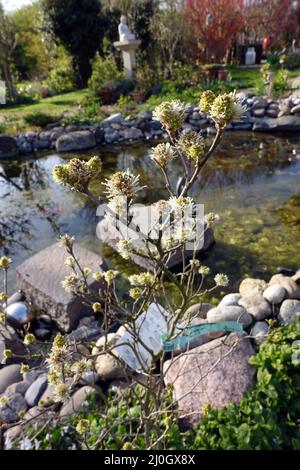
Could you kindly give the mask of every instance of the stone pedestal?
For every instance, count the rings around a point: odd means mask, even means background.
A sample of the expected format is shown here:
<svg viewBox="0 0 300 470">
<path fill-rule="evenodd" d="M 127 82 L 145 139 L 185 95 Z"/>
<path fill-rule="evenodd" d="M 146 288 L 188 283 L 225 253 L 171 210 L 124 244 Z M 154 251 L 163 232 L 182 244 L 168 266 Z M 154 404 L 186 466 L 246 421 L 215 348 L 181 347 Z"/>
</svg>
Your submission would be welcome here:
<svg viewBox="0 0 300 470">
<path fill-rule="evenodd" d="M 114 42 L 114 47 L 115 47 L 122 52 L 125 73 L 126 79 L 133 79 L 135 75 L 135 69 L 136 65 L 135 54 L 136 49 L 140 46 L 141 42 L 140 40 L 132 40 L 134 41 L 119 42 L 121 41 Z"/>
</svg>

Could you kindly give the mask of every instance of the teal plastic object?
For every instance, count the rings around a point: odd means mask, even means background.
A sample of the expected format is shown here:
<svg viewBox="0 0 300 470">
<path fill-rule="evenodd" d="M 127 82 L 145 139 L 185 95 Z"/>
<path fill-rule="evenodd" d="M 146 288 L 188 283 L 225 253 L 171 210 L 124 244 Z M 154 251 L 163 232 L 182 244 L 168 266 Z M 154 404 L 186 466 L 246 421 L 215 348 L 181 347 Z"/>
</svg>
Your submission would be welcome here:
<svg viewBox="0 0 300 470">
<path fill-rule="evenodd" d="M 173 351 L 177 349 L 184 349 L 195 338 L 208 333 L 213 332 L 223 331 L 228 332 L 236 332 L 243 335 L 243 328 L 241 324 L 237 322 L 233 321 L 227 321 L 223 322 L 210 323 L 188 327 L 184 329 L 173 339 L 170 341 L 165 333 L 162 337 L 163 352 L 169 352 Z"/>
</svg>

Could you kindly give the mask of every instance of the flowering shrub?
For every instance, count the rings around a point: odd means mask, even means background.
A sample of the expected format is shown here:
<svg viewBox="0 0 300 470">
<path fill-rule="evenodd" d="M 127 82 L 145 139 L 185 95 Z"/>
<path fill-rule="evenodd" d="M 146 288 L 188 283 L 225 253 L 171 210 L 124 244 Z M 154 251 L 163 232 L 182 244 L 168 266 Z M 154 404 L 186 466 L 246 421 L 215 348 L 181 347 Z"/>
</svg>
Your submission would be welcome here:
<svg viewBox="0 0 300 470">
<path fill-rule="evenodd" d="M 169 137 L 169 142 L 159 144 L 152 150 L 151 158 L 162 172 L 170 199 L 158 201 L 154 206 L 155 214 L 150 227 L 137 229 L 133 222 L 134 201 L 138 193 L 143 190 L 138 175 L 134 175 L 129 169 L 117 172 L 107 179 L 103 178 L 100 157 L 93 157 L 87 162 L 76 159 L 55 167 L 53 173 L 55 181 L 88 197 L 98 205 L 104 202 L 91 189 L 92 184 L 103 184 L 107 201 L 105 218 L 109 224 L 117 220 L 118 239 L 115 247 L 125 260 L 138 256 L 148 263 L 149 269 L 128 278 L 130 300 L 125 300 L 118 294 L 118 280 L 121 274 L 116 271 L 94 272 L 78 263 L 74 249 L 74 239 L 68 235 L 60 236 L 60 244 L 67 252 L 66 264 L 70 269 L 70 273 L 62 283 L 63 288 L 90 305 L 95 315 L 102 315 L 104 340 L 101 348 L 94 347 L 90 353 L 80 351 L 80 341 L 70 341 L 60 335 L 56 336 L 46 361 L 49 370 L 48 379 L 54 387 L 55 401 L 63 402 L 69 398 L 78 382 L 84 380 L 87 373 L 97 371 L 102 359 L 110 357 L 119 368 L 135 399 L 131 415 L 126 417 L 130 432 L 130 444 L 134 447 L 139 444 L 141 433 L 144 437 L 144 445 L 146 449 L 164 447 L 164 437 L 172 425 L 176 413 L 171 405 L 166 403 L 166 393 L 162 371 L 166 356 L 161 345 L 152 347 L 141 337 L 140 326 L 147 317 L 148 308 L 154 305 L 164 308 L 164 322 L 166 330 L 160 332 L 168 341 L 176 338 L 180 333 L 180 325 L 189 326 L 194 317 L 186 311 L 193 303 L 201 301 L 202 295 L 219 287 L 228 286 L 229 280 L 225 273 L 215 275 L 213 288 L 205 288 L 205 282 L 210 270 L 196 258 L 200 246 L 197 236 L 200 229 L 202 237 L 218 218 L 216 214 L 208 213 L 203 221 L 189 192 L 204 166 L 213 154 L 226 127 L 232 119 L 240 118 L 244 110 L 233 93 L 216 96 L 208 91 L 201 96 L 200 105 L 215 121 L 217 133 L 209 147 L 200 134 L 190 131 L 182 131 L 187 109 L 186 105 L 178 101 L 162 102 L 155 110 L 154 117 L 160 121 Z M 175 159 L 180 160 L 182 167 L 181 184 L 175 189 L 169 171 L 170 163 Z M 123 330 L 124 343 L 112 344 L 108 335 L 114 330 L 117 323 Z M 122 346 L 127 346 L 127 353 L 134 357 L 135 366 L 128 367 L 120 351 Z M 176 273 L 170 269 L 170 261 L 177 256 L 182 260 L 182 272 Z M 85 434 L 89 426 L 85 420 L 76 425 L 77 434 Z M 100 283 L 99 292 L 92 292 L 89 287 L 91 278 Z M 1 266 L 7 275 L 9 260 L 1 259 Z M 29 347 L 33 340 L 28 333 L 23 341 Z M 113 413 L 104 403 L 101 414 Z M 135 393 L 135 386 L 139 386 L 139 393 Z M 165 426 L 161 426 L 161 419 L 165 420 Z"/>
</svg>

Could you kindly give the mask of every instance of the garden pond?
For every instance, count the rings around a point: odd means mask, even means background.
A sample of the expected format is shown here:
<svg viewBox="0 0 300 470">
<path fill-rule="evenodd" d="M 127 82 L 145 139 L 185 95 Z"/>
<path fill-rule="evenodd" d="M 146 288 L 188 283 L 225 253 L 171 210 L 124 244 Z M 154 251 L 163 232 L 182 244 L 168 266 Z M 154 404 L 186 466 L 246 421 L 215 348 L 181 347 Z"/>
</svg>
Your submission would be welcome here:
<svg viewBox="0 0 300 470">
<path fill-rule="evenodd" d="M 295 269 L 300 269 L 300 139 L 297 135 L 289 136 L 255 135 L 248 133 L 226 134 L 218 150 L 209 163 L 191 194 L 198 203 L 205 203 L 205 212 L 217 212 L 220 216 L 220 221 L 215 227 L 216 244 L 204 255 L 204 263 L 211 267 L 212 273 L 223 272 L 229 275 L 231 281 L 230 290 L 235 291 L 241 278 L 246 275 L 267 278 L 280 266 Z M 15 266 L 43 248 L 55 242 L 60 233 L 68 233 L 90 249 L 103 254 L 109 265 L 128 273 L 136 272 L 137 267 L 124 262 L 114 251 L 102 245 L 96 236 L 97 219 L 95 206 L 83 196 L 59 186 L 53 181 L 52 172 L 54 165 L 65 162 L 74 157 L 85 158 L 99 154 L 103 159 L 103 173 L 106 178 L 114 171 L 129 168 L 136 173 L 140 173 L 142 183 L 148 186 L 140 194 L 138 202 L 149 203 L 167 196 L 163 178 L 155 165 L 149 157 L 151 147 L 143 144 L 132 146 L 115 147 L 111 150 L 106 147 L 77 155 L 71 154 L 57 155 L 54 151 L 49 154 L 34 155 L 20 159 L 0 162 L 0 255 L 7 254 L 13 258 Z M 175 161 L 171 169 L 171 178 L 175 185 L 180 173 L 181 166 Z M 14 275 L 12 270 L 10 276 L 10 291 L 14 288 Z M 93 188 L 100 193 L 104 189 Z"/>
</svg>

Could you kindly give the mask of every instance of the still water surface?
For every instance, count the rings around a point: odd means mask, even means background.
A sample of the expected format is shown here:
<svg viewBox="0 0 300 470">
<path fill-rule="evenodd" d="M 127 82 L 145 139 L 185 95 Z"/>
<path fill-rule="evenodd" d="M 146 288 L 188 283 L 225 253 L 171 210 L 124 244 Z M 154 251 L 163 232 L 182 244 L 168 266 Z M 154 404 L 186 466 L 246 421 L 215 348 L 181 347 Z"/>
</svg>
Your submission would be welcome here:
<svg viewBox="0 0 300 470">
<path fill-rule="evenodd" d="M 247 274 L 266 278 L 280 266 L 300 268 L 300 226 L 281 219 L 278 209 L 285 204 L 293 203 L 292 197 L 299 196 L 300 188 L 300 138 L 296 136 L 287 137 L 245 134 L 227 134 L 217 153 L 212 159 L 193 191 L 192 195 L 196 201 L 204 203 L 206 212 L 217 212 L 220 216 L 220 222 L 215 228 L 216 243 L 205 257 L 205 263 L 211 267 L 213 273 L 224 271 L 231 277 L 231 290 L 235 289 L 240 278 Z M 139 202 L 153 202 L 167 195 L 162 178 L 158 170 L 149 158 L 149 146 L 115 148 L 111 151 L 100 149 L 78 155 L 63 155 L 51 154 L 29 157 L 14 161 L 2 161 L 0 165 L 0 255 L 6 253 L 13 257 L 15 266 L 27 258 L 55 241 L 60 233 L 68 233 L 75 236 L 78 241 L 93 250 L 104 254 L 108 263 L 131 272 L 135 268 L 124 263 L 109 249 L 101 244 L 95 234 L 97 219 L 95 206 L 83 197 L 57 185 L 52 178 L 53 165 L 64 162 L 73 157 L 87 158 L 95 154 L 101 154 L 103 158 L 104 173 L 106 177 L 114 171 L 128 168 L 141 174 L 142 182 L 149 186 L 140 195 Z M 174 183 L 180 175 L 180 165 L 173 164 L 171 176 Z M 289 207 L 289 213 L 300 215 L 300 208 L 298 203 Z M 13 288 L 14 276 L 12 271 L 10 279 Z M 102 188 L 94 188 L 101 194 Z"/>
</svg>

